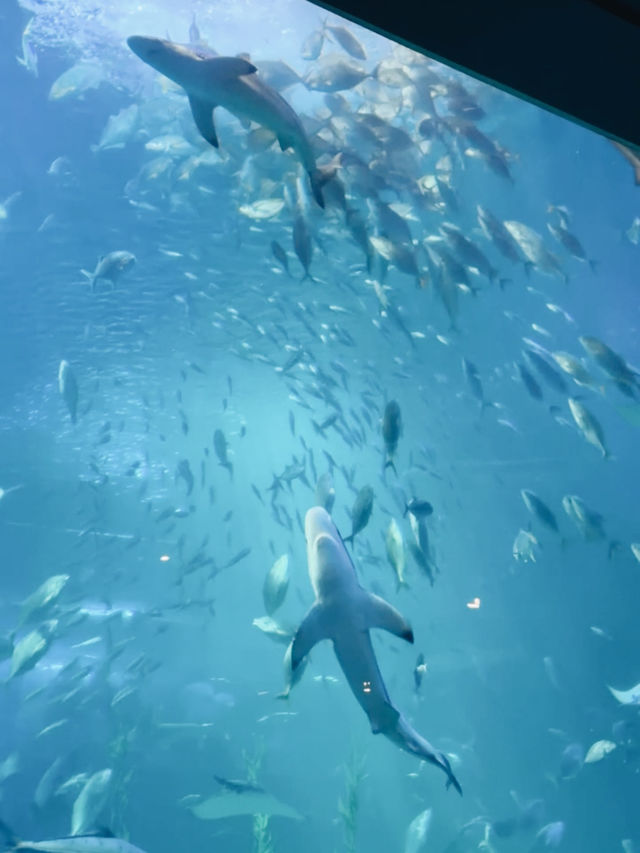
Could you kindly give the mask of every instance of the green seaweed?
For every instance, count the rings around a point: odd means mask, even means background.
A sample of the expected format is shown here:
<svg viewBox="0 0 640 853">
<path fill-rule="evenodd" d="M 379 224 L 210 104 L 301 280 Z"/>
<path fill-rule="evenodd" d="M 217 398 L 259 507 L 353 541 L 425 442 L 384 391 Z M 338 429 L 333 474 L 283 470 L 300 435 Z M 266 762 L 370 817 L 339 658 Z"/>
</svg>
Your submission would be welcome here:
<svg viewBox="0 0 640 853">
<path fill-rule="evenodd" d="M 364 777 L 365 757 L 353 750 L 348 762 L 345 766 L 345 796 L 338 801 L 338 811 L 343 823 L 345 840 L 345 850 L 349 853 L 355 853 L 356 849 L 357 821 L 359 806 L 359 787 Z"/>
<path fill-rule="evenodd" d="M 253 818 L 253 830 L 254 844 L 253 848 L 256 853 L 274 853 L 274 848 L 272 838 L 269 829 L 269 815 L 265 814 L 255 814 Z M 258 776 L 262 763 L 264 752 L 264 743 L 261 741 L 255 750 L 252 756 L 243 750 L 243 755 L 247 769 L 247 778 L 250 783 L 254 784 L 258 784 Z"/>
</svg>

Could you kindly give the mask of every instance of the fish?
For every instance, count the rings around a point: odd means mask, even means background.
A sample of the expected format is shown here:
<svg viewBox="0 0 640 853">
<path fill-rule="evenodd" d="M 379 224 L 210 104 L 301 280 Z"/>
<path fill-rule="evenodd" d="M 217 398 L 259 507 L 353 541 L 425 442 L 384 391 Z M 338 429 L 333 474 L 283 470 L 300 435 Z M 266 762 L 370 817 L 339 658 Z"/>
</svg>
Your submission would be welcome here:
<svg viewBox="0 0 640 853">
<path fill-rule="evenodd" d="M 122 275 L 136 263 L 136 257 L 130 252 L 123 250 L 116 250 L 100 257 L 93 272 L 83 269 L 80 271 L 88 280 L 93 293 L 96 289 L 96 283 L 100 280 L 110 281 L 113 287 Z"/>
<path fill-rule="evenodd" d="M 583 500 L 576 495 L 565 495 L 562 500 L 562 506 L 566 513 L 576 525 L 583 538 L 587 541 L 592 541 L 604 539 L 606 535 L 602 526 L 604 520 L 602 515 L 587 507 Z"/>
<path fill-rule="evenodd" d="M 414 682 L 414 691 L 416 694 L 419 692 L 423 678 L 427 671 L 427 663 L 426 665 L 424 654 L 420 653 L 417 657 L 413 672 Z"/>
<path fill-rule="evenodd" d="M 521 362 L 517 362 L 516 365 L 522 381 L 530 396 L 535 399 L 539 400 L 543 400 L 543 393 L 541 388 L 537 381 L 533 376 Z"/>
<path fill-rule="evenodd" d="M 70 834 L 76 836 L 89 832 L 96 826 L 96 822 L 107 802 L 112 774 L 111 768 L 106 768 L 95 773 L 88 778 L 73 805 Z"/>
<path fill-rule="evenodd" d="M 204 57 L 187 47 L 160 39 L 134 35 L 127 39 L 128 46 L 141 60 L 185 89 L 196 126 L 201 136 L 215 148 L 219 146 L 213 116 L 216 107 L 221 106 L 241 119 L 252 121 L 272 131 L 277 136 L 282 152 L 291 147 L 307 172 L 315 201 L 323 209 L 324 202 L 313 150 L 298 116 L 285 99 L 259 78 L 256 65 L 239 57 Z"/>
<path fill-rule="evenodd" d="M 263 586 L 263 599 L 266 611 L 269 616 L 273 616 L 276 610 L 281 606 L 285 599 L 289 584 L 288 569 L 288 555 L 284 554 L 276 560 L 270 569 L 265 579 Z"/>
<path fill-rule="evenodd" d="M 74 373 L 70 365 L 65 359 L 60 362 L 58 373 L 58 389 L 67 407 L 73 425 L 77 424 L 77 412 L 79 396 L 78 384 Z"/>
<path fill-rule="evenodd" d="M 293 630 L 280 624 L 270 616 L 256 617 L 251 624 L 256 627 L 276 642 L 289 645 L 294 634 Z"/>
<path fill-rule="evenodd" d="M 186 486 L 186 492 L 187 496 L 191 495 L 195 483 L 195 479 L 191 469 L 189 461 L 187 459 L 179 460 L 176 470 L 175 479 L 181 478 L 184 482 Z"/>
<path fill-rule="evenodd" d="M 407 513 L 411 513 L 416 519 L 423 519 L 429 517 L 433 512 L 433 506 L 429 501 L 413 497 L 405 504 L 403 517 L 406 517 Z"/>
<path fill-rule="evenodd" d="M 276 240 L 272 240 L 270 246 L 273 255 L 286 273 L 290 276 L 287 253 L 281 245 Z"/>
<path fill-rule="evenodd" d="M 485 400 L 483 388 L 478 369 L 475 364 L 463 357 L 462 362 L 463 372 L 472 394 L 480 404 L 481 412 L 486 408 L 494 405 Z"/>
<path fill-rule="evenodd" d="M 399 591 L 402 587 L 409 588 L 404 575 L 405 565 L 404 542 L 400 529 L 395 519 L 392 518 L 386 532 L 385 543 L 387 558 L 394 572 L 396 580 L 396 591 Z"/>
<path fill-rule="evenodd" d="M 353 542 L 354 537 L 365 528 L 369 521 L 373 509 L 374 491 L 370 486 L 364 486 L 358 492 L 351 512 L 352 526 L 351 534 L 344 538 L 344 543 Z"/>
<path fill-rule="evenodd" d="M 53 640 L 58 623 L 55 618 L 44 622 L 37 628 L 16 642 L 12 654 L 10 672 L 6 680 L 8 681 L 32 669 L 47 652 Z"/>
<path fill-rule="evenodd" d="M 408 827 L 406 832 L 405 839 L 404 853 L 420 853 L 424 848 L 432 817 L 432 809 L 428 808 L 419 813 L 411 822 Z"/>
<path fill-rule="evenodd" d="M 221 429 L 215 429 L 213 440 L 214 449 L 218 458 L 220 465 L 228 470 L 230 475 L 230 478 L 233 479 L 233 466 L 228 457 L 228 446 L 226 438 Z"/>
<path fill-rule="evenodd" d="M 230 791 L 226 791 L 189 805 L 188 808 L 195 817 L 204 820 L 216 820 L 241 815 L 264 815 L 268 817 L 275 816 L 283 817 L 302 822 L 303 817 L 296 809 L 266 792 L 250 791 L 240 794 Z"/>
<path fill-rule="evenodd" d="M 49 100 L 59 100 L 72 96 L 79 96 L 90 89 L 98 88 L 105 79 L 105 71 L 99 61 L 82 59 L 57 77 L 50 88 L 48 96 Z"/>
<path fill-rule="evenodd" d="M 545 526 L 557 533 L 559 530 L 556 518 L 554 514 L 548 506 L 533 492 L 523 488 L 520 493 L 523 500 L 529 512 Z"/>
<path fill-rule="evenodd" d="M 313 247 L 305 218 L 299 213 L 297 213 L 294 220 L 292 236 L 293 236 L 293 243 L 295 252 L 304 270 L 304 275 L 301 281 L 309 280 L 314 281 L 309 271 L 313 252 Z"/>
<path fill-rule="evenodd" d="M 391 400 L 386 404 L 383 415 L 382 424 L 382 431 L 385 448 L 385 454 L 384 469 L 390 466 L 397 475 L 394 461 L 397 448 L 402 429 L 402 422 L 401 411 L 399 405 L 395 400 Z"/>
<path fill-rule="evenodd" d="M 610 692 L 619 703 L 625 705 L 636 705 L 640 706 L 640 682 L 627 690 L 620 690 L 607 685 Z"/>
<path fill-rule="evenodd" d="M 0 830 L 5 836 L 9 845 L 9 850 L 39 851 L 39 853 L 145 853 L 140 848 L 123 839 L 115 837 L 108 829 L 101 829 L 101 831 L 47 840 L 35 841 L 18 839 L 5 823 L 0 820 Z"/>
<path fill-rule="evenodd" d="M 345 27 L 325 23 L 323 29 L 325 33 L 329 33 L 348 54 L 355 59 L 366 60 L 367 56 L 365 49 L 352 32 Z"/>
<path fill-rule="evenodd" d="M 599 762 L 614 750 L 616 749 L 616 744 L 610 740 L 604 739 L 594 742 L 588 749 L 584 759 L 584 764 Z"/>
<path fill-rule="evenodd" d="M 264 793 L 264 789 L 262 787 L 247 781 L 241 780 L 232 780 L 214 774 L 214 778 L 221 786 L 227 790 L 237 794 L 252 793 Z"/>
<path fill-rule="evenodd" d="M 39 614 L 57 600 L 71 577 L 66 574 L 52 576 L 45 581 L 30 595 L 23 601 L 16 629 L 18 630 L 31 619 L 34 615 Z"/>
<path fill-rule="evenodd" d="M 369 77 L 370 73 L 360 66 L 346 60 L 338 54 L 328 54 L 320 59 L 311 70 L 303 77 L 303 82 L 308 90 L 326 93 L 334 93 L 348 90 L 353 88 Z"/>
<path fill-rule="evenodd" d="M 535 536 L 529 531 L 520 529 L 517 534 L 513 544 L 512 550 L 513 556 L 517 561 L 526 563 L 530 561 L 536 563 L 536 553 L 535 549 L 539 547 L 539 543 Z"/>
<path fill-rule="evenodd" d="M 640 374 L 628 365 L 624 359 L 601 340 L 592 336 L 580 336 L 579 341 L 585 350 L 596 362 L 614 381 L 616 385 L 621 391 L 629 396 L 633 396 L 640 387 Z"/>
<path fill-rule="evenodd" d="M 358 582 L 354 566 L 347 552 L 342 539 L 329 514 L 321 507 L 312 507 L 305 515 L 305 533 L 309 575 L 316 600 L 296 632 L 291 653 L 292 671 L 297 668 L 316 643 L 324 639 L 331 639 L 338 662 L 356 699 L 369 719 L 373 734 L 381 733 L 402 749 L 442 770 L 447 778 L 447 787 L 452 786 L 462 795 L 462 789 L 445 754 L 437 750 L 414 729 L 400 712 L 392 705 L 376 661 L 369 633 L 371 628 L 381 628 L 413 644 L 413 631 L 402 615 L 383 599 L 364 590 Z"/>
<path fill-rule="evenodd" d="M 601 425 L 594 415 L 576 398 L 570 397 L 568 400 L 570 410 L 576 424 L 587 441 L 600 450 L 604 459 L 610 459 L 610 454 L 605 443 L 604 433 Z"/>
</svg>

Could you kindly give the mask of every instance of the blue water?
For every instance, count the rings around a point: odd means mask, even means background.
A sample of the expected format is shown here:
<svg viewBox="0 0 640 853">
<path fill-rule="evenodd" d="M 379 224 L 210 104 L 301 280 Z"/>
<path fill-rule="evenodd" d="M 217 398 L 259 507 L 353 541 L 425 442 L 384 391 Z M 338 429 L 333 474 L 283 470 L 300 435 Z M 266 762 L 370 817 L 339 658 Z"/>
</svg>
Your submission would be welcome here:
<svg viewBox="0 0 640 853">
<path fill-rule="evenodd" d="M 408 205 L 415 258 L 427 278 L 424 242 L 451 221 L 488 256 L 504 286 L 469 271 L 474 294 L 460 290 L 456 333 L 434 288 L 376 260 L 370 275 L 335 203 L 320 211 L 292 152 L 249 156 L 246 128 L 218 109 L 219 156 L 197 135 L 183 94 L 128 51 L 125 38 L 135 32 L 185 42 L 193 13 L 206 42 L 221 54 L 249 53 L 253 61 L 283 59 L 302 76 L 316 64 L 300 56 L 304 39 L 323 25 L 326 13 L 302 2 L 194 3 L 176 13 L 170 0 L 128 3 L 5 1 L 0 12 L 0 203 L 2 314 L 0 395 L 2 583 L 0 634 L 6 638 L 20 622 L 20 603 L 52 575 L 70 575 L 58 599 L 18 628 L 15 643 L 50 618 L 59 621 L 46 655 L 1 688 L 0 762 L 17 752 L 18 769 L 0 784 L 0 816 L 20 837 L 37 840 L 66 836 L 81 783 L 65 794 L 55 790 L 74 774 L 113 770 L 104 805 L 94 821 L 150 853 L 188 849 L 239 851 L 472 851 L 485 840 L 496 851 L 544 849 L 547 825 L 562 821 L 561 849 L 583 853 L 639 848 L 640 728 L 637 706 L 618 703 L 607 686 L 624 691 L 640 682 L 640 566 L 629 545 L 640 540 L 639 387 L 624 394 L 578 342 L 584 334 L 602 340 L 632 366 L 640 366 L 638 251 L 626 233 L 640 210 L 630 167 L 605 138 L 434 63 L 441 85 L 457 79 L 486 113 L 476 127 L 509 153 L 510 184 L 449 132 L 425 146 L 406 93 L 371 81 L 344 92 L 348 117 L 399 102 L 390 124 L 411 134 L 412 148 L 384 162 L 389 188 L 377 191 L 380 202 Z M 290 589 L 275 618 L 293 632 L 312 603 L 302 522 L 314 501 L 315 479 L 331 468 L 336 494 L 333 520 L 346 536 L 356 491 L 369 484 L 375 491 L 373 515 L 351 552 L 363 586 L 390 601 L 414 626 L 415 648 L 378 631 L 372 640 L 392 702 L 451 762 L 465 797 L 445 788 L 445 775 L 372 732 L 327 643 L 319 644 L 289 701 L 276 700 L 284 685 L 284 650 L 251 623 L 264 614 L 263 580 L 278 556 L 289 554 Z M 252 781 L 300 813 L 300 821 L 274 815 L 260 844 L 252 815 L 211 820 L 194 817 L 183 798 L 221 793 L 213 776 Z M 505 260 L 477 226 L 476 204 L 535 229 L 558 259 L 567 280 Z M 567 351 L 583 361 L 595 388 L 578 387 L 566 374 L 567 394 L 558 394 L 534 371 L 544 399 L 532 399 L 516 372 L 525 337 L 548 353 Z M 340 149 L 323 96 L 297 83 L 282 94 L 303 117 L 321 164 Z M 432 587 L 407 550 L 413 535 L 403 504 L 411 495 L 430 500 L 435 512 L 426 520 L 437 573 Z M 345 148 L 339 177 L 372 238 L 380 235 L 370 194 L 349 164 L 356 151 Z M 51 99 L 53 82 L 82 57 L 100 65 L 101 85 Z M 576 495 L 603 516 L 604 538 L 587 542 L 561 506 L 564 495 Z M 445 156 L 459 210 L 425 204 L 415 182 L 443 170 Z M 93 270 L 100 256 L 122 249 L 137 260 L 113 285 L 102 279 L 92 292 L 81 270 Z M 596 267 L 572 257 L 549 234 L 550 204 L 569 209 L 568 226 Z M 586 441 L 571 416 L 566 396 L 576 395 L 601 424 L 611 460 Z M 140 106 L 137 124 L 120 147 L 96 151 L 108 119 L 133 103 Z M 393 469 L 383 470 L 382 414 L 391 398 L 399 402 L 403 424 Z M 407 588 L 398 589 L 384 546 L 391 517 L 397 520 L 405 543 Z M 315 247 L 306 281 L 291 239 L 296 193 Z M 189 152 L 172 154 L 161 177 L 148 176 L 159 155 L 146 144 L 169 132 L 189 141 Z M 601 760 L 566 769 L 565 748 L 606 740 L 615 748 Z M 366 71 L 392 55 L 392 42 L 349 24 L 367 51 Z M 75 425 L 57 386 L 60 360 L 68 361 L 79 386 Z M 556 515 L 558 534 L 531 518 L 519 490 L 533 490 Z M 425 809 L 433 810 L 424 848 L 405 846 L 406 827 Z M 271 219 L 253 220 L 239 210 L 261 199 L 284 199 L 283 211 Z M 40 807 L 33 799 L 41 776 L 58 756 L 62 761 L 56 786 Z M 537 538 L 536 562 L 514 560 L 512 545 L 520 528 Z M 350 847 L 341 810 L 356 774 L 355 844 Z M 464 357 L 477 367 L 488 406 L 482 411 L 460 367 Z M 381 313 L 372 282 L 384 283 L 406 330 Z M 304 462 L 304 477 L 273 493 L 268 488 L 292 461 Z M 24 27 L 38 57 L 37 75 L 16 62 Z M 217 428 L 226 436 L 234 476 L 218 464 L 212 437 Z M 527 829 L 517 805 L 540 799 L 544 808 Z M 274 239 L 287 251 L 291 277 L 285 274 L 270 251 Z M 421 651 L 428 668 L 417 693 L 412 670 Z M 431 92 L 440 117 L 450 118 L 444 88 Z M 187 459 L 195 481 L 190 495 L 176 467 Z M 321 435 L 312 426 L 337 411 L 340 420 Z M 211 158 L 183 174 L 188 157 Z M 323 52 L 347 55 L 335 40 Z"/>
</svg>

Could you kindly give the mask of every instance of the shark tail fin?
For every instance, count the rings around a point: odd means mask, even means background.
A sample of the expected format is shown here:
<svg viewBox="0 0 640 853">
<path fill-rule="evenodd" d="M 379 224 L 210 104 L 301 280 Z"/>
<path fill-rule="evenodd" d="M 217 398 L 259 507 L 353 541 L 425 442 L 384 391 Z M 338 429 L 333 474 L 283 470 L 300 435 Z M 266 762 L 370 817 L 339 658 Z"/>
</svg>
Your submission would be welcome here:
<svg viewBox="0 0 640 853">
<path fill-rule="evenodd" d="M 95 292 L 96 276 L 92 273 L 85 269 L 81 269 L 80 271 L 82 275 L 84 275 L 88 280 L 92 292 Z"/>
</svg>

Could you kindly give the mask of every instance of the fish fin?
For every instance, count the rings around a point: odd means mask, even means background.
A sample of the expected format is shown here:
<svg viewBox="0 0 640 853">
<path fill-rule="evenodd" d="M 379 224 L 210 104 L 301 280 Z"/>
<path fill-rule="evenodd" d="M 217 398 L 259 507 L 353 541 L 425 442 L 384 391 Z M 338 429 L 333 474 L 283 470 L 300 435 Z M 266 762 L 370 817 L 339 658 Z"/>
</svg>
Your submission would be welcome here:
<svg viewBox="0 0 640 853">
<path fill-rule="evenodd" d="M 201 100 L 189 95 L 189 102 L 193 118 L 198 130 L 202 137 L 214 147 L 218 148 L 219 144 L 214 124 L 213 114 L 216 104 Z"/>
<path fill-rule="evenodd" d="M 392 459 L 387 459 L 387 460 L 384 465 L 384 469 L 382 470 L 385 470 L 390 467 L 396 475 L 397 477 L 397 471 L 395 467 L 395 465 Z"/>
<path fill-rule="evenodd" d="M 410 625 L 398 611 L 382 598 L 373 594 L 368 594 L 362 606 L 361 612 L 367 628 L 379 628 L 387 631 L 411 643 L 414 643 L 414 635 Z"/>
<path fill-rule="evenodd" d="M 388 702 L 384 704 L 384 705 L 382 710 L 376 720 L 370 720 L 372 732 L 374 734 L 385 733 L 396 728 L 400 713 Z"/>
<path fill-rule="evenodd" d="M 324 612 L 324 608 L 320 603 L 316 602 L 311 608 L 300 625 L 293 640 L 291 648 L 291 671 L 294 672 L 300 664 L 303 659 L 319 641 L 328 638 L 323 618 Z"/>
</svg>

